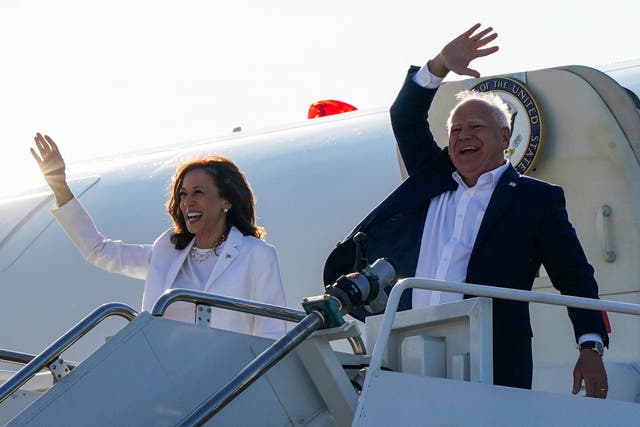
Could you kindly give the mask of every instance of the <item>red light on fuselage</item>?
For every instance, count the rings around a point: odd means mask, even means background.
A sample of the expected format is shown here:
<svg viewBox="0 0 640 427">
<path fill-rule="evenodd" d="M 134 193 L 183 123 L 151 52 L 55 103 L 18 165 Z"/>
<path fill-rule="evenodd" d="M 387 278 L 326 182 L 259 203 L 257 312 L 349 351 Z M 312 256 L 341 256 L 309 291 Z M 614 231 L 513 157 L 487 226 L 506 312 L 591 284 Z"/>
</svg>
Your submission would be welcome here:
<svg viewBox="0 0 640 427">
<path fill-rule="evenodd" d="M 322 100 L 313 103 L 309 108 L 308 114 L 308 118 L 310 119 L 328 116 L 357 110 L 357 108 L 347 103 L 341 101 L 333 100 Z"/>
</svg>

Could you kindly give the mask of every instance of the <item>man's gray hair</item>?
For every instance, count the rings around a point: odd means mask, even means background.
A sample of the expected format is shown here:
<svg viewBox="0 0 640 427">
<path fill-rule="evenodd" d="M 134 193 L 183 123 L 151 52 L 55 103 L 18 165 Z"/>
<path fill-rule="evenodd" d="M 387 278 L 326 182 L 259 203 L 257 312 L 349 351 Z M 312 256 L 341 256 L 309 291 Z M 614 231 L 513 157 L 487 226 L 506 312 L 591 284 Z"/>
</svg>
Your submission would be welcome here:
<svg viewBox="0 0 640 427">
<path fill-rule="evenodd" d="M 486 103 L 491 109 L 493 118 L 499 126 L 511 129 L 511 121 L 512 115 L 510 106 L 498 95 L 494 92 L 481 92 L 474 90 L 465 90 L 456 94 L 456 98 L 458 102 L 454 108 L 450 112 L 447 121 L 447 129 L 450 133 L 452 119 L 453 115 L 460 106 L 469 101 L 474 100 L 478 100 Z"/>
</svg>

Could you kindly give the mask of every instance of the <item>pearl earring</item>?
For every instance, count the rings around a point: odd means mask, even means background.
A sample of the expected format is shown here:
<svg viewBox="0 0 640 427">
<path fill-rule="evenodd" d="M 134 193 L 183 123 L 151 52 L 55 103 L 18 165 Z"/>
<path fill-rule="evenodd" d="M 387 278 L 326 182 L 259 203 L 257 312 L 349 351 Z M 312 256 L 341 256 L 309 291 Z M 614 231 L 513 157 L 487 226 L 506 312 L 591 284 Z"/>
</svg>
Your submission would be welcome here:
<svg viewBox="0 0 640 427">
<path fill-rule="evenodd" d="M 223 211 L 225 214 L 229 211 L 229 208 L 224 208 Z"/>
</svg>

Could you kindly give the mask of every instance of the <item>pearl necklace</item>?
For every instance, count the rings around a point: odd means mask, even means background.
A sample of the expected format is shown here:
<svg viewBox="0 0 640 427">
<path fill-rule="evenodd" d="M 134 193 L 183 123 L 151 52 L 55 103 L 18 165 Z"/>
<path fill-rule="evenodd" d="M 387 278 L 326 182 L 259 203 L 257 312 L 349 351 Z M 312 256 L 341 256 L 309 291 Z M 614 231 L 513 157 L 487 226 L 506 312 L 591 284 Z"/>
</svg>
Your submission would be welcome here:
<svg viewBox="0 0 640 427">
<path fill-rule="evenodd" d="M 220 237 L 215 244 L 213 248 L 206 249 L 202 249 L 197 247 L 197 240 L 191 248 L 190 251 L 190 255 L 196 263 L 203 263 L 213 255 L 219 256 L 218 250 L 221 245 L 225 242 L 228 236 L 228 230 L 226 230 Z"/>
</svg>

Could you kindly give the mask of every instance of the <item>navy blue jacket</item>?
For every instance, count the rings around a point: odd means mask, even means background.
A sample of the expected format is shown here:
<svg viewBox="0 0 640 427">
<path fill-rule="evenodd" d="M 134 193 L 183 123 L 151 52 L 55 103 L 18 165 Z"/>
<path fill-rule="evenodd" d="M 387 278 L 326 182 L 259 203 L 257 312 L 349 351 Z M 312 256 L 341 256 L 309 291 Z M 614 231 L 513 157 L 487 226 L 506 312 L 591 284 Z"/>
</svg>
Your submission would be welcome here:
<svg viewBox="0 0 640 427">
<path fill-rule="evenodd" d="M 587 260 L 573 227 L 568 219 L 563 190 L 559 187 L 534 178 L 519 175 L 510 165 L 497 184 L 486 211 L 469 260 L 465 282 L 525 290 L 530 290 L 540 266 L 544 266 L 553 284 L 562 294 L 598 298 L 598 291 L 593 269 Z M 392 125 L 409 177 L 362 221 L 331 253 L 325 265 L 324 278 L 326 285 L 353 268 L 355 248 L 351 239 L 357 231 L 367 234 L 367 254 L 370 261 L 383 257 L 389 257 L 396 266 L 400 277 L 414 277 L 429 199 L 444 192 L 456 189 L 457 185 L 451 175 L 455 169 L 445 149 L 440 149 L 431 134 L 427 120 L 428 111 L 437 90 L 422 88 L 410 79 L 417 68 L 412 68 L 391 110 Z M 528 303 L 495 299 L 493 305 L 494 345 L 494 383 L 528 388 L 531 384 L 531 330 Z M 601 312 L 581 309 L 568 309 L 576 337 L 589 332 L 600 333 L 607 345 L 608 339 Z M 401 309 L 410 309 L 411 292 L 407 290 L 401 300 Z M 361 317 L 361 312 L 354 312 L 355 317 Z"/>
</svg>

